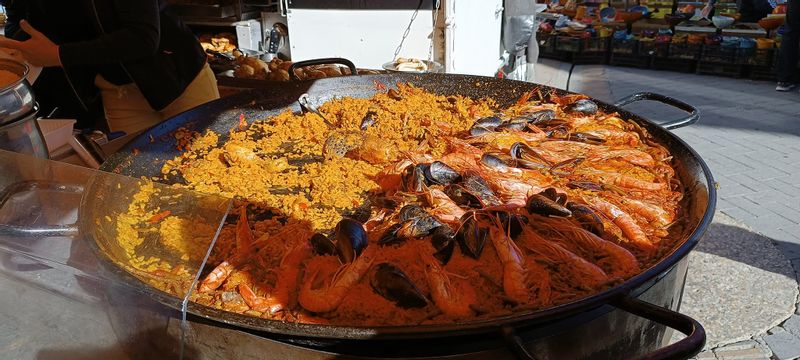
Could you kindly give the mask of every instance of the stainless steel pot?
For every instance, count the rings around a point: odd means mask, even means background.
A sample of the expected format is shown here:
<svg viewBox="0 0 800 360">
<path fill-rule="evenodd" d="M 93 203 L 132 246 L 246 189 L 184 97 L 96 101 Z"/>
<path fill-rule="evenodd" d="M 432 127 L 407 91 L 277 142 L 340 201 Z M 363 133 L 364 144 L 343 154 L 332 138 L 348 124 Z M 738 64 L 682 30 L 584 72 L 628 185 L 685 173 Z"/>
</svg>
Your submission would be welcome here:
<svg viewBox="0 0 800 360">
<path fill-rule="evenodd" d="M 0 70 L 11 72 L 19 78 L 0 89 L 0 149 L 31 155 L 42 158 L 48 158 L 48 151 L 41 131 L 36 120 L 38 110 L 36 105 L 32 87 L 26 79 L 29 69 L 27 65 L 10 59 L 0 59 Z"/>
</svg>

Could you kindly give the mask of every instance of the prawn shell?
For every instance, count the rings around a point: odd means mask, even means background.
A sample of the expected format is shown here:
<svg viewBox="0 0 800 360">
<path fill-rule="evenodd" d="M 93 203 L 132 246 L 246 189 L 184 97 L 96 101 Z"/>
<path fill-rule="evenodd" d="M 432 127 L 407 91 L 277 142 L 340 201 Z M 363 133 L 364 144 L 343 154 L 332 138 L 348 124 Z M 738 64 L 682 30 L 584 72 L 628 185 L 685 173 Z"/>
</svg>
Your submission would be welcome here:
<svg viewBox="0 0 800 360">
<path fill-rule="evenodd" d="M 393 265 L 388 263 L 377 264 L 373 275 L 370 280 L 370 284 L 373 290 L 379 295 L 403 308 L 421 308 L 427 306 L 428 301 L 418 288 L 408 278 L 400 269 Z"/>
</svg>

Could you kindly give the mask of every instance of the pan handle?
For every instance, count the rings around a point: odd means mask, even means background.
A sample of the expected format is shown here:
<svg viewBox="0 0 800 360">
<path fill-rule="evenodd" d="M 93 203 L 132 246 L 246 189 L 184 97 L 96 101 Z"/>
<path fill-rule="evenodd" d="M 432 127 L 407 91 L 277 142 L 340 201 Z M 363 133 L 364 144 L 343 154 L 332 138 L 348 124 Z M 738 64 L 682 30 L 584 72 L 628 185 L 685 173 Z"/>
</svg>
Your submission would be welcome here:
<svg viewBox="0 0 800 360">
<path fill-rule="evenodd" d="M 675 343 L 635 358 L 635 360 L 670 360 L 687 359 L 699 353 L 704 347 L 706 340 L 706 334 L 704 329 L 698 321 L 688 316 L 641 300 L 628 296 L 626 296 L 611 303 L 613 306 L 630 313 L 677 330 L 686 335 L 687 337 Z"/>
<path fill-rule="evenodd" d="M 706 339 L 706 332 L 700 323 L 691 317 L 676 312 L 626 295 L 610 304 L 619 309 L 644 318 L 679 331 L 688 336 L 675 343 L 630 360 L 680 360 L 689 358 L 699 353 L 705 345 Z M 515 332 L 514 328 L 510 326 L 504 326 L 500 329 L 507 346 L 519 360 L 531 360 L 535 359 L 526 348 L 521 339 Z"/>
<path fill-rule="evenodd" d="M 694 124 L 698 121 L 700 116 L 698 109 L 682 101 L 664 95 L 648 92 L 639 92 L 616 101 L 614 105 L 618 107 L 621 107 L 634 102 L 645 100 L 657 101 L 680 109 L 690 114 L 688 116 L 675 120 L 665 122 L 658 124 L 668 130 L 675 129 Z"/>
<path fill-rule="evenodd" d="M 45 190 L 57 192 L 79 194 L 83 193 L 84 189 L 83 185 L 59 183 L 47 180 L 28 180 L 12 183 L 0 192 L 0 209 L 4 208 L 6 204 L 14 195 L 30 191 Z M 28 237 L 73 236 L 77 234 L 79 230 L 77 224 L 59 225 L 43 225 L 27 226 L 7 224 L 0 224 L 0 235 L 4 236 L 21 237 Z"/>
<path fill-rule="evenodd" d="M 315 65 L 332 64 L 339 64 L 347 66 L 349 68 L 351 75 L 358 75 L 358 72 L 353 62 L 349 60 L 342 58 L 322 58 L 318 59 L 314 59 L 295 62 L 289 67 L 288 72 L 292 80 L 298 81 L 302 80 L 296 75 L 295 70 L 299 68 Z"/>
</svg>

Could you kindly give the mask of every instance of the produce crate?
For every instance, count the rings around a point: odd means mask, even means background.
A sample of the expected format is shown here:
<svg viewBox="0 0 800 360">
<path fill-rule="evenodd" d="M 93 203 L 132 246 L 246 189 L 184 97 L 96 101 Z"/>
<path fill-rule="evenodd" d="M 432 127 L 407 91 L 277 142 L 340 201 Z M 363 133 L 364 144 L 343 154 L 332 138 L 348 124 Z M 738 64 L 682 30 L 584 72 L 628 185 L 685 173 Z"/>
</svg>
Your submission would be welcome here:
<svg viewBox="0 0 800 360">
<path fill-rule="evenodd" d="M 693 60 L 697 60 L 700 56 L 702 45 L 698 44 L 679 44 L 671 43 L 669 46 L 669 53 L 668 58 L 673 59 Z"/>
<path fill-rule="evenodd" d="M 697 63 L 696 73 L 701 74 L 714 75 L 719 76 L 734 77 L 738 78 L 743 76 L 745 68 L 744 66 L 735 64 L 718 63 L 704 62 L 702 61 Z"/>
<path fill-rule="evenodd" d="M 594 37 L 590 38 L 586 38 L 584 42 L 582 52 L 585 53 L 606 53 L 608 50 L 610 37 Z"/>
<path fill-rule="evenodd" d="M 624 40 L 612 39 L 611 44 L 611 50 L 612 54 L 616 54 L 635 55 L 638 53 L 639 42 L 635 39 L 628 39 Z"/>
<path fill-rule="evenodd" d="M 662 58 L 666 58 L 669 54 L 669 43 L 660 43 L 653 41 L 639 41 L 639 54 Z"/>
<path fill-rule="evenodd" d="M 749 78 L 755 80 L 764 80 L 773 81 L 777 80 L 777 64 L 779 56 L 778 55 L 779 52 L 778 49 L 767 49 L 770 54 L 771 52 L 771 58 L 769 62 L 765 65 L 756 65 L 750 66 Z M 761 50 L 757 50 L 757 54 Z M 758 57 L 758 54 L 754 55 Z"/>
<path fill-rule="evenodd" d="M 569 36 L 558 35 L 556 42 L 556 51 L 560 51 L 573 53 L 577 53 L 582 51 L 585 38 Z"/>
<path fill-rule="evenodd" d="M 642 51 L 641 48 L 644 43 L 636 40 L 612 40 L 611 46 L 612 48 L 610 55 L 609 64 L 613 65 L 643 68 L 649 68 L 650 66 L 652 56 L 646 51 Z"/>
<path fill-rule="evenodd" d="M 550 33 L 538 32 L 536 35 L 536 39 L 539 46 L 539 52 L 540 56 L 555 53 L 556 35 Z"/>
<path fill-rule="evenodd" d="M 653 69 L 680 72 L 686 72 L 690 73 L 695 71 L 697 63 L 695 60 L 683 59 L 673 59 L 669 58 L 653 57 L 652 59 L 651 66 Z"/>
<path fill-rule="evenodd" d="M 738 48 L 721 46 L 722 45 L 706 45 L 702 47 L 699 61 L 703 63 L 724 64 L 735 64 L 736 62 Z"/>
<path fill-rule="evenodd" d="M 775 55 L 777 49 L 749 49 L 738 49 L 736 64 L 747 65 L 766 67 L 772 66 L 776 58 Z"/>
</svg>

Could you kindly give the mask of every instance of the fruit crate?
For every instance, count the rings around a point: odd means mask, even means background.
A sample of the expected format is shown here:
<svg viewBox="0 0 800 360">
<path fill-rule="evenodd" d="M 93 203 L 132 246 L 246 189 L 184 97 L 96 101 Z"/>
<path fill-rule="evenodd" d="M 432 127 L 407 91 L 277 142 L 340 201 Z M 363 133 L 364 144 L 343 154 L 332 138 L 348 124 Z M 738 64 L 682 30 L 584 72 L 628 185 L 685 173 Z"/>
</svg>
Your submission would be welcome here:
<svg viewBox="0 0 800 360">
<path fill-rule="evenodd" d="M 570 61 L 570 55 L 568 52 L 560 51 L 556 50 L 558 35 L 550 33 L 544 33 L 540 32 L 536 34 L 537 38 L 537 42 L 539 45 L 539 56 L 543 58 L 553 59 L 563 61 Z"/>
<path fill-rule="evenodd" d="M 749 49 L 738 49 L 736 63 L 743 65 L 748 65 L 766 67 L 772 66 L 776 58 L 775 55 L 777 49 L 755 49 L 751 48 Z"/>
<path fill-rule="evenodd" d="M 653 69 L 680 72 L 686 72 L 688 73 L 695 72 L 697 63 L 695 60 L 683 59 L 676 59 L 657 57 L 653 57 L 651 62 L 651 66 Z"/>
<path fill-rule="evenodd" d="M 559 35 L 556 40 L 555 47 L 555 53 L 553 58 L 577 64 L 603 64 L 607 63 L 609 43 L 609 37 L 597 37 L 587 38 Z"/>
<path fill-rule="evenodd" d="M 611 44 L 611 50 L 612 54 L 634 55 L 638 54 L 638 50 L 639 44 L 638 40 L 634 39 L 626 39 L 624 40 L 612 39 Z"/>
<path fill-rule="evenodd" d="M 661 58 L 666 58 L 669 54 L 669 43 L 664 42 L 646 41 L 639 41 L 639 54 L 644 55 Z"/>
<path fill-rule="evenodd" d="M 619 66 L 623 66 L 643 68 L 649 68 L 651 63 L 651 56 L 647 50 L 643 51 L 641 50 L 643 42 L 634 39 L 632 40 L 612 40 L 609 64 Z"/>
<path fill-rule="evenodd" d="M 681 44 L 671 43 L 669 46 L 669 53 L 668 58 L 672 59 L 693 60 L 697 60 L 700 56 L 702 45 L 698 44 Z"/>
<path fill-rule="evenodd" d="M 771 53 L 771 58 L 769 62 L 765 65 L 754 65 L 750 66 L 749 73 L 749 78 L 755 80 L 764 80 L 773 81 L 777 80 L 777 74 L 776 74 L 778 58 L 778 49 L 761 49 L 764 50 L 770 50 L 767 52 Z"/>
<path fill-rule="evenodd" d="M 718 45 L 704 45 L 702 48 L 699 61 L 703 63 L 722 64 L 732 64 L 736 63 L 738 48 Z"/>
<path fill-rule="evenodd" d="M 697 63 L 696 74 L 703 74 L 719 76 L 734 77 L 738 78 L 744 75 L 745 66 L 741 65 L 725 63 L 721 63 L 705 62 L 701 61 Z"/>
</svg>

